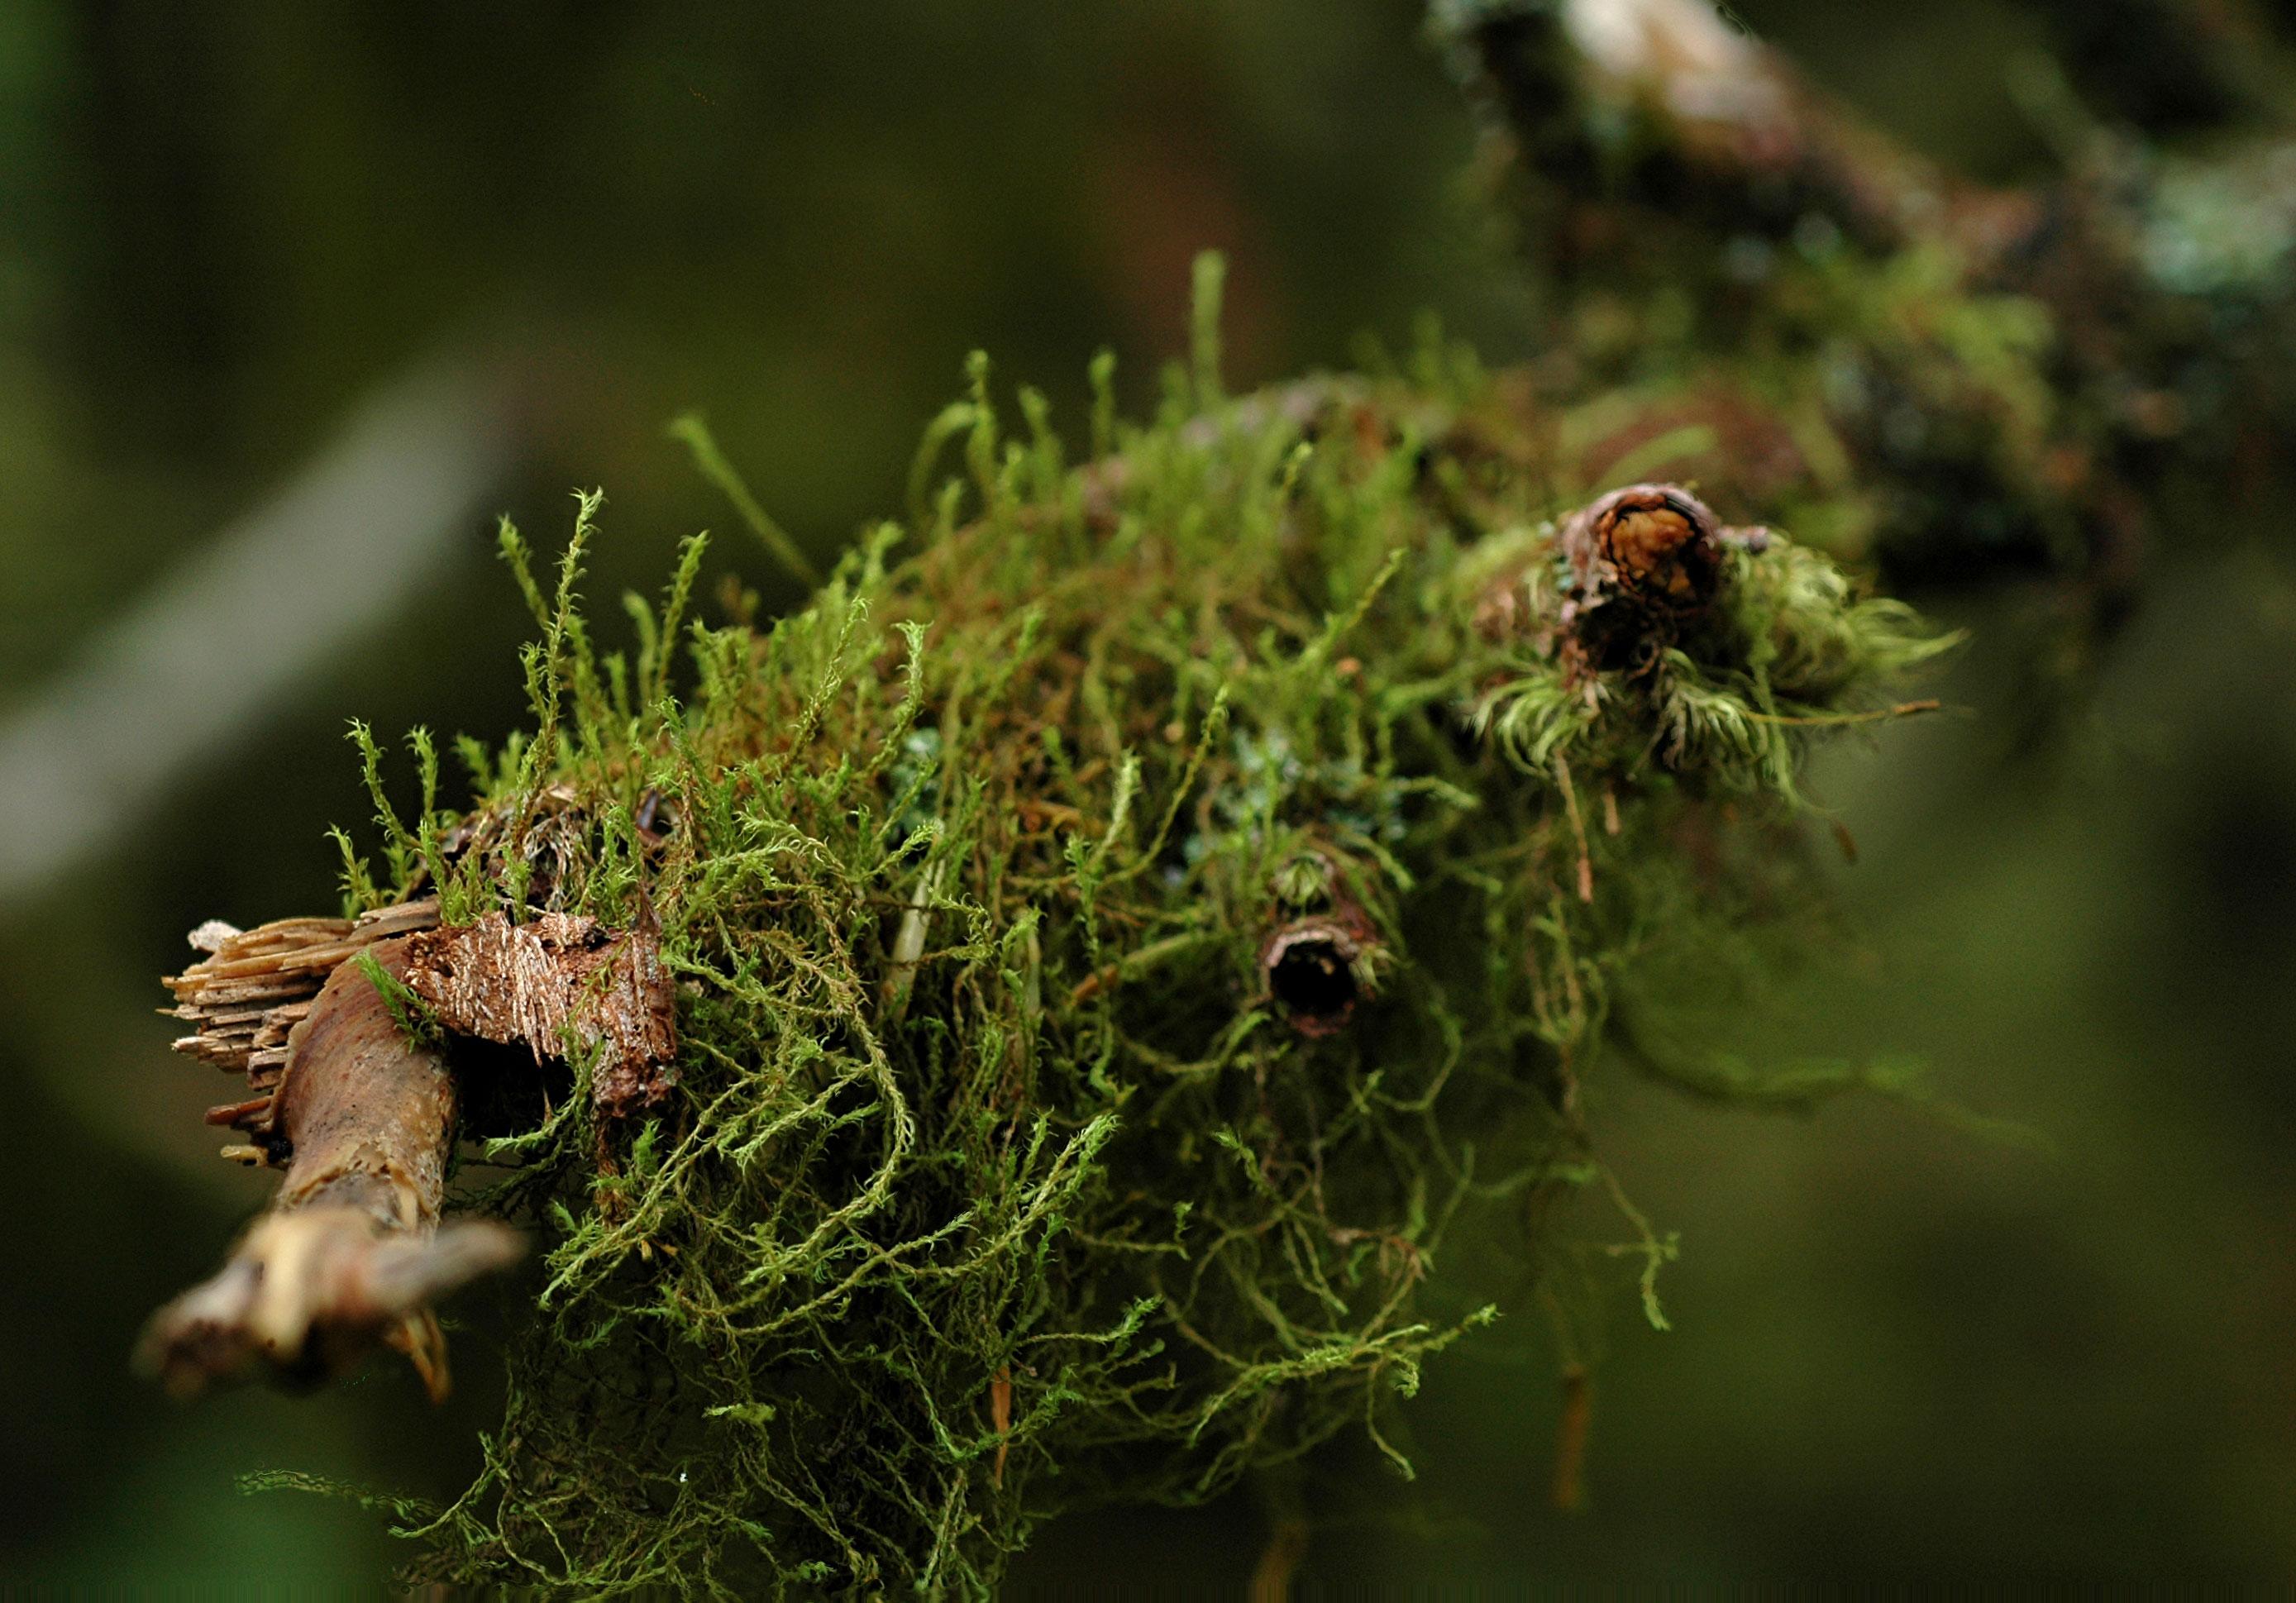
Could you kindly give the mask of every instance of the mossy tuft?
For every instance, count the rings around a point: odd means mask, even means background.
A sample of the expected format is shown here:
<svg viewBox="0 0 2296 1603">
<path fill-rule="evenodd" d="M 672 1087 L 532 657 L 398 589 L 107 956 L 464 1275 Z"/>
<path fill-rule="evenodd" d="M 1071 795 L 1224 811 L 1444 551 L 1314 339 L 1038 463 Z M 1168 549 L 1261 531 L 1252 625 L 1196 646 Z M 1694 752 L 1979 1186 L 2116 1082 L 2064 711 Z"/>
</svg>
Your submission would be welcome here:
<svg viewBox="0 0 2296 1603">
<path fill-rule="evenodd" d="M 982 1591 L 1047 1515 L 1105 1499 L 1196 1500 L 1355 1429 L 1408 1470 L 1386 1427 L 1425 1362 L 1496 1311 L 1436 1312 L 1447 1231 L 1464 1208 L 1592 1189 L 1633 1220 L 1645 1295 L 1672 1246 L 1644 1224 L 1594 1157 L 1578 1092 L 1620 1028 L 1631 976 L 1670 930 L 1713 941 L 1751 912 L 1816 896 L 1791 854 L 1801 754 L 1835 724 L 1886 711 L 1898 676 L 1940 647 L 1914 617 L 1783 536 L 1731 550 L 1717 606 L 1646 661 L 1603 669 L 1558 648 L 1557 486 L 1581 481 L 1553 441 L 1600 436 L 1438 347 L 1404 374 L 1326 380 L 1231 400 L 1218 378 L 1215 266 L 1203 269 L 1194 350 L 1150 424 L 1117 423 L 1099 363 L 1092 459 L 1073 466 L 1033 397 L 1015 434 L 994 405 L 986 363 L 926 437 L 912 514 L 849 552 L 805 609 L 761 628 L 686 619 L 704 552 L 691 542 L 661 602 L 632 602 L 633 646 L 608 651 L 578 601 L 600 503 L 586 495 L 554 584 L 506 526 L 502 547 L 541 630 L 524 663 L 534 724 L 495 752 L 461 742 L 488 830 L 438 808 L 428 737 L 422 817 L 387 822 L 381 873 L 351 858 L 347 894 L 367 905 L 435 884 L 451 921 L 553 907 L 623 925 L 650 915 L 679 991 L 676 1084 L 659 1116 L 618 1123 L 594 1111 L 582 1063 L 543 1115 L 487 1138 L 464 1174 L 473 1204 L 529 1224 L 547 1269 L 481 1475 L 451 1507 L 397 1507 L 425 1579 L 619 1591 L 671 1584 L 728 1595 Z M 712 476 L 756 506 L 700 425 L 686 422 Z M 1714 1093 L 1764 1096 L 1753 1072 Z"/>
</svg>

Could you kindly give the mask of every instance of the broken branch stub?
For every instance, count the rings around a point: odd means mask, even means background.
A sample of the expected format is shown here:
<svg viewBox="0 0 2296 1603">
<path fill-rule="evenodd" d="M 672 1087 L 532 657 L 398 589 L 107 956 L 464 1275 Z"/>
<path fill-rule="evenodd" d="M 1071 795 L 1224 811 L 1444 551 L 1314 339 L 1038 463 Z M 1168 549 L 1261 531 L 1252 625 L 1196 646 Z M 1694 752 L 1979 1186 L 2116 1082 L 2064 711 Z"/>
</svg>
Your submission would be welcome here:
<svg viewBox="0 0 2296 1603">
<path fill-rule="evenodd" d="M 1569 569 L 1569 592 L 1562 616 L 1597 668 L 1641 667 L 1710 609 L 1723 580 L 1723 549 L 1717 519 L 1701 501 L 1676 486 L 1637 485 L 1611 493 L 1570 517 L 1560 533 L 1560 546 Z"/>
<path fill-rule="evenodd" d="M 433 928 L 409 938 L 405 983 L 447 1033 L 530 1050 L 537 1059 L 592 1054 L 593 1103 L 602 1113 L 619 1117 L 659 1104 L 669 1089 L 668 1067 L 676 1054 L 675 997 L 650 920 L 619 935 L 586 916 L 547 912 L 516 926 L 496 912 L 466 927 Z"/>
<path fill-rule="evenodd" d="M 178 1002 L 168 1014 L 190 1024 L 193 1032 L 173 1042 L 173 1049 L 228 1072 L 245 1073 L 252 1098 L 209 1108 L 206 1122 L 242 1132 L 250 1144 L 226 1149 L 226 1156 L 250 1164 L 284 1165 L 284 1142 L 276 1127 L 274 1100 L 289 1061 L 291 1034 L 310 1013 L 321 989 L 341 964 L 378 943 L 437 924 L 438 903 L 429 899 L 381 908 L 357 920 L 297 918 L 276 920 L 243 932 L 213 920 L 192 932 L 191 943 L 209 956 L 165 981 Z"/>
<path fill-rule="evenodd" d="M 1373 957 L 1377 941 L 1366 919 L 1350 904 L 1331 912 L 1296 919 L 1272 932 L 1261 947 L 1259 964 L 1268 995 L 1299 1035 L 1313 1040 L 1336 1034 L 1345 1027 L 1360 1002 L 1375 993 Z"/>
<path fill-rule="evenodd" d="M 1563 563 L 1562 601 L 1557 614 L 1566 653 L 1583 668 L 1648 673 L 1666 650 L 1690 636 L 1715 609 L 1727 583 L 1729 552 L 1763 552 L 1773 538 L 1767 528 L 1726 528 L 1705 503 L 1681 486 L 1642 483 L 1611 492 L 1566 518 L 1555 540 Z M 1502 609 L 1486 603 L 1483 616 L 1491 626 L 1508 627 L 1515 610 L 1511 595 Z"/>
<path fill-rule="evenodd" d="M 429 1304 L 455 1287 L 512 1261 L 521 1249 L 516 1232 L 491 1221 L 440 1225 L 439 1215 L 455 1114 L 455 1085 L 438 1051 L 410 1040 L 364 965 L 339 961 L 288 1035 L 283 1072 L 262 1115 L 269 1153 L 288 1170 L 268 1212 L 250 1229 L 218 1273 L 160 1310 L 146 1330 L 138 1361 L 180 1395 L 260 1366 L 284 1381 L 316 1381 L 350 1367 L 378 1342 L 407 1354 L 434 1400 L 448 1389 L 444 1340 Z M 364 946 L 385 975 L 403 976 L 410 937 L 397 936 Z"/>
<path fill-rule="evenodd" d="M 209 1109 L 207 1120 L 250 1137 L 226 1155 L 287 1170 L 269 1211 L 250 1229 L 219 1272 L 160 1311 L 146 1331 L 138 1361 L 180 1395 L 256 1368 L 288 1382 L 313 1382 L 348 1369 L 379 1342 L 407 1354 L 434 1399 L 448 1387 L 443 1337 L 429 1305 L 436 1297 L 517 1257 L 520 1238 L 501 1223 L 439 1222 L 459 1100 L 454 1062 L 458 1038 L 526 1047 L 537 1059 L 588 1059 L 596 1108 L 616 1117 L 660 1102 L 675 1051 L 674 999 L 652 920 L 618 935 L 588 918 L 549 912 L 518 927 L 498 913 L 461 928 L 439 928 L 437 903 L 426 899 L 378 910 L 355 920 L 291 918 L 243 932 L 211 922 L 193 936 L 207 958 L 167 981 L 193 1030 L 175 1048 L 217 1067 L 246 1073 L 252 1097 Z M 436 1043 L 413 1040 L 360 956 L 429 1009 L 446 1038 Z"/>
</svg>

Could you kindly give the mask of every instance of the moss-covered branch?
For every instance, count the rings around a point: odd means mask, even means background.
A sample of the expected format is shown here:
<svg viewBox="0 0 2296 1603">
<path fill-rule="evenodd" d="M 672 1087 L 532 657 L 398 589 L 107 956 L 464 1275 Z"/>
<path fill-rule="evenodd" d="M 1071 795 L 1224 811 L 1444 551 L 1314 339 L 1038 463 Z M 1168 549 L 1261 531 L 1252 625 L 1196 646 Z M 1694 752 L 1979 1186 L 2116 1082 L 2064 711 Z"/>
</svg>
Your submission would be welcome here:
<svg viewBox="0 0 2296 1603">
<path fill-rule="evenodd" d="M 1644 1298 L 1669 1248 L 1603 1174 L 1581 1100 L 1634 974 L 1817 904 L 1795 849 L 1801 755 L 1838 724 L 1900 714 L 1898 681 L 1943 643 L 1784 533 L 1733 527 L 1678 484 L 1605 488 L 1613 410 L 1558 406 L 1440 347 L 1399 374 L 1225 398 L 1209 337 L 1151 425 L 1103 423 L 1111 452 L 1077 469 L 1047 428 L 1007 433 L 977 367 L 959 476 L 848 557 L 807 608 L 767 628 L 676 625 L 692 572 L 639 617 L 636 665 L 591 633 L 576 591 L 596 503 L 586 498 L 552 600 L 506 537 L 545 637 L 527 661 L 537 734 L 469 757 L 480 782 L 472 814 L 392 828 L 383 880 L 355 865 L 354 893 L 381 904 L 434 892 L 458 953 L 582 948 L 603 977 L 611 931 L 659 961 L 676 999 L 675 1072 L 647 1076 L 644 1101 L 578 1094 L 616 1036 L 562 1051 L 570 1085 L 504 1061 L 483 1020 L 540 1015 L 456 958 L 452 1005 L 427 1013 L 447 1064 L 473 1086 L 530 1087 L 473 1128 L 508 1179 L 473 1200 L 542 1237 L 545 1286 L 513 1360 L 512 1412 L 470 1494 L 422 1525 L 425 1575 L 612 1591 L 665 1582 L 726 1591 L 983 1588 L 1046 1515 L 1107 1497 L 1194 1501 L 1358 1427 L 1407 1468 L 1382 1426 L 1426 1361 L 1492 1316 L 1439 1290 L 1447 1232 L 1464 1208 L 1595 1189 L 1636 1231 Z M 674 699 L 657 688 L 673 641 L 687 659 Z"/>
</svg>

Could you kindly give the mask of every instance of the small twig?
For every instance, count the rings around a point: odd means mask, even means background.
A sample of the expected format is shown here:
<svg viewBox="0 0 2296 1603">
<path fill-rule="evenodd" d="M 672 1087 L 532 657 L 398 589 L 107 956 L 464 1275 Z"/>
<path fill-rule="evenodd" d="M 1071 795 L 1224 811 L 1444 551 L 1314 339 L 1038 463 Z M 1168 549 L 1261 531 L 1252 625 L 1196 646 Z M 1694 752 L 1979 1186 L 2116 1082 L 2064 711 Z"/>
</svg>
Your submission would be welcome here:
<svg viewBox="0 0 2296 1603">
<path fill-rule="evenodd" d="M 1294 1578 L 1307 1551 L 1310 1531 L 1304 1518 L 1286 1517 L 1275 1523 L 1251 1576 L 1247 1595 L 1250 1603 L 1286 1603 L 1292 1595 Z"/>
<path fill-rule="evenodd" d="M 992 1428 L 996 1432 L 999 1440 L 992 1468 L 992 1483 L 1001 1489 L 1009 1452 L 1013 1396 L 1010 1364 L 999 1367 L 991 1381 L 989 1394 Z"/>
<path fill-rule="evenodd" d="M 270 1211 L 257 1222 L 215 1276 L 178 1297 L 154 1315 L 137 1354 L 139 1365 L 181 1395 L 259 1366 L 284 1381 L 313 1379 L 348 1369 L 379 1343 L 407 1354 L 434 1401 L 448 1389 L 444 1338 L 429 1304 L 452 1288 L 515 1260 L 522 1242 L 509 1228 L 492 1223 L 439 1223 L 455 1108 L 455 1084 L 435 1049 L 409 1039 L 364 961 L 337 966 L 291 1037 L 273 1125 L 293 1155 Z M 413 937 L 401 936 L 366 947 L 375 969 L 398 982 Z"/>
<path fill-rule="evenodd" d="M 1555 1508 L 1562 1512 L 1581 1512 L 1585 1504 L 1584 1471 L 1591 1426 L 1592 1399 L 1591 1376 L 1585 1364 L 1574 1362 L 1564 1368 L 1562 1377 L 1563 1401 L 1556 1434 L 1556 1451 L 1552 1494 Z"/>
<path fill-rule="evenodd" d="M 1859 713 L 1797 716 L 1765 714 L 1749 710 L 1743 715 L 1751 721 L 1775 724 L 1801 726 L 1842 726 L 1881 722 L 1939 711 L 1944 704 L 1935 698 L 1898 703 L 1889 707 Z"/>
<path fill-rule="evenodd" d="M 1577 886 L 1581 903 L 1591 904 L 1594 900 L 1594 882 L 1589 840 L 1576 796 L 1570 770 L 1566 758 L 1557 752 L 1554 762 L 1558 781 L 1564 798 L 1567 816 L 1577 846 Z"/>
</svg>

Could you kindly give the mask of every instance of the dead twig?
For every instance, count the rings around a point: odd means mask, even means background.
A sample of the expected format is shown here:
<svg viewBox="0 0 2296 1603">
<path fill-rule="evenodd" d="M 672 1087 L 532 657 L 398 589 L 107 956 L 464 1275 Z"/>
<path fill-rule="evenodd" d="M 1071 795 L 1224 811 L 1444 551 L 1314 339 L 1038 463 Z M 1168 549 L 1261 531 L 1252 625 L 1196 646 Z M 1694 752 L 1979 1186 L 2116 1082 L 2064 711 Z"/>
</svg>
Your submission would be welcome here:
<svg viewBox="0 0 2296 1603">
<path fill-rule="evenodd" d="M 138 1362 L 180 1395 L 259 1367 L 282 1380 L 312 1382 L 350 1367 L 379 1342 L 408 1354 L 435 1401 L 448 1386 L 444 1340 L 430 1304 L 464 1282 L 512 1262 L 522 1248 L 517 1233 L 493 1222 L 440 1225 L 439 1213 L 455 1110 L 455 1084 L 437 1051 L 410 1040 L 365 964 L 337 964 L 288 1036 L 283 1075 L 264 1109 L 269 1153 L 288 1170 L 270 1210 L 250 1228 L 217 1273 L 160 1310 L 146 1330 Z M 397 936 L 365 947 L 386 977 L 404 976 L 410 937 Z"/>
</svg>

